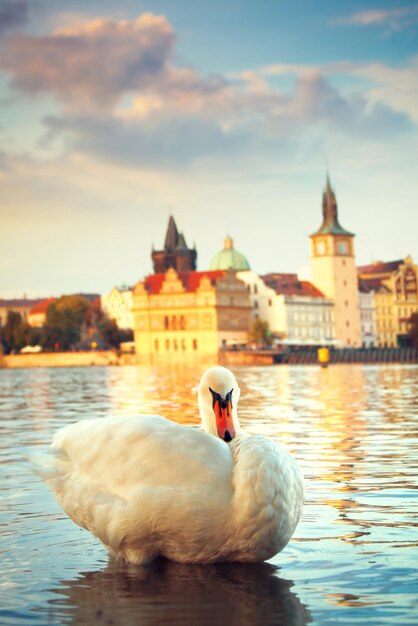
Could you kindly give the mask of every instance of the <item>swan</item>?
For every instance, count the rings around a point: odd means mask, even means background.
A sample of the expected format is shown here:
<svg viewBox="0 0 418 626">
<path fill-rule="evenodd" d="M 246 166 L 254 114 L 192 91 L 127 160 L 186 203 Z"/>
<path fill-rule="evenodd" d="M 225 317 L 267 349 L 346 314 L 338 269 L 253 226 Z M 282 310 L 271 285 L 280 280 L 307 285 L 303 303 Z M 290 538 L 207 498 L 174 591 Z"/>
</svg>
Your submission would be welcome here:
<svg viewBox="0 0 418 626">
<path fill-rule="evenodd" d="M 64 511 L 73 521 L 99 538 L 112 556 L 136 564 L 146 564 L 160 556 L 182 563 L 206 563 L 226 561 L 254 562 L 267 560 L 283 549 L 293 534 L 302 512 L 303 498 L 303 480 L 296 462 L 283 446 L 263 436 L 246 434 L 240 426 L 237 411 L 240 389 L 231 371 L 216 365 L 205 372 L 198 387 L 198 402 L 203 430 L 170 421 L 157 415 L 123 416 L 83 420 L 57 431 L 50 448 L 48 465 L 44 465 L 42 474 Z"/>
</svg>

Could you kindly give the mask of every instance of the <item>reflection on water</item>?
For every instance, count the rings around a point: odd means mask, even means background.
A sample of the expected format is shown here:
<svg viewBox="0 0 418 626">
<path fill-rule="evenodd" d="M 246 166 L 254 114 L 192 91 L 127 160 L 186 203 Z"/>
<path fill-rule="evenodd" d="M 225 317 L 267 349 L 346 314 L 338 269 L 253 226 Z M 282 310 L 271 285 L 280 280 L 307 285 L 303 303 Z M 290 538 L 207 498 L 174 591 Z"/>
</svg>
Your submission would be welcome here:
<svg viewBox="0 0 418 626">
<path fill-rule="evenodd" d="M 123 567 L 110 562 L 100 542 L 66 518 L 47 489 L 32 473 L 24 458 L 28 451 L 45 449 L 58 427 L 88 417 L 101 417 L 112 414 L 158 413 L 188 424 L 199 423 L 196 398 L 198 381 L 207 364 L 178 365 L 174 368 L 120 367 L 23 370 L 0 370 L 0 623 L 5 624 L 139 624 L 321 624 L 416 624 L 418 597 L 416 589 L 417 561 L 416 505 L 418 462 L 418 367 L 405 365 L 336 365 L 325 370 L 315 367 L 234 367 L 241 389 L 240 416 L 242 424 L 250 433 L 261 433 L 285 443 L 299 461 L 306 478 L 306 502 L 303 517 L 290 544 L 270 564 L 190 566 L 161 561 L 146 568 Z"/>
<path fill-rule="evenodd" d="M 161 626 L 176 624 L 186 624 L 206 626 L 226 623 L 231 626 L 276 625 L 284 624 L 302 626 L 310 622 L 309 612 L 290 589 L 292 583 L 277 577 L 277 568 L 268 564 L 231 564 L 190 566 L 161 560 L 147 567 L 122 566 L 112 562 L 106 567 L 98 571 L 80 573 L 76 580 L 62 581 L 55 593 L 60 597 L 50 600 L 53 615 L 56 610 L 73 624 L 86 625 L 99 621 L 110 624 L 143 624 Z"/>
</svg>

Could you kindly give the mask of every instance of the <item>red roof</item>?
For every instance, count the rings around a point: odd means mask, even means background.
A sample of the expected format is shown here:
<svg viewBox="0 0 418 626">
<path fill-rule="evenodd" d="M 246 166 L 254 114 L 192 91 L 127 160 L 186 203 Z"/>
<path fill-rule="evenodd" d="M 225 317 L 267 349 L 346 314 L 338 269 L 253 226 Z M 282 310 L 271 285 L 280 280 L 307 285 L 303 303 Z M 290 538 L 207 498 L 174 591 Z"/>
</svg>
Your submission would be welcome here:
<svg viewBox="0 0 418 626">
<path fill-rule="evenodd" d="M 262 276 L 262 278 L 266 285 L 272 288 L 280 295 L 294 295 L 307 296 L 319 298 L 323 298 L 324 294 L 311 283 L 308 281 L 300 281 L 296 274 L 272 273 Z"/>
<path fill-rule="evenodd" d="M 219 270 L 215 271 L 204 271 L 200 272 L 196 271 L 184 272 L 179 272 L 178 276 L 187 292 L 195 292 L 199 286 L 201 280 L 204 276 L 208 277 L 213 285 L 217 282 L 217 280 L 225 274 L 225 270 Z M 144 282 L 145 289 L 151 294 L 159 294 L 166 277 L 166 273 L 157 273 L 147 277 Z"/>
<path fill-rule="evenodd" d="M 47 308 L 50 304 L 56 300 L 57 299 L 52 297 L 47 299 L 46 299 L 39 302 L 33 307 L 31 309 L 29 314 L 31 315 L 36 314 L 42 314 L 46 313 Z"/>
<path fill-rule="evenodd" d="M 358 282 L 359 286 L 359 291 L 363 293 L 369 293 L 373 291 L 377 292 L 382 291 L 390 292 L 391 290 L 383 283 L 382 279 L 378 278 L 360 278 Z"/>
<path fill-rule="evenodd" d="M 403 259 L 387 262 L 383 262 L 379 261 L 369 265 L 357 267 L 357 271 L 359 275 L 374 274 L 383 274 L 393 272 L 397 270 L 398 268 L 404 261 Z"/>
</svg>

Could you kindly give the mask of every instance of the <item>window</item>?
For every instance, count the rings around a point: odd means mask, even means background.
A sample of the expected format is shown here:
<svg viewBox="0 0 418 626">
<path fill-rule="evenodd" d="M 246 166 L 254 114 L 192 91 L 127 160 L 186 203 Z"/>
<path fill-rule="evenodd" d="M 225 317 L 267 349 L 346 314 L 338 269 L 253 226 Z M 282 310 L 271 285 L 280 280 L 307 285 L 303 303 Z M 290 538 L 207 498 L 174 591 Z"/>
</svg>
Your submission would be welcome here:
<svg viewBox="0 0 418 626">
<path fill-rule="evenodd" d="M 272 301 L 270 298 L 268 301 L 268 306 L 271 307 L 272 305 Z"/>
<path fill-rule="evenodd" d="M 166 351 L 169 351 L 170 349 L 170 343 L 169 339 L 166 339 L 165 343 Z"/>
<path fill-rule="evenodd" d="M 193 339 L 192 343 L 193 349 L 193 350 L 197 350 L 198 346 L 197 341 L 197 339 Z"/>
<path fill-rule="evenodd" d="M 177 351 L 178 349 L 178 344 L 177 339 L 174 339 L 173 341 L 173 345 L 174 351 Z"/>
<path fill-rule="evenodd" d="M 258 301 L 255 301 L 254 304 L 254 308 L 256 308 L 257 310 L 258 306 Z"/>
<path fill-rule="evenodd" d="M 154 344 L 154 350 L 157 352 L 159 349 L 159 343 L 158 339 L 155 339 Z"/>
<path fill-rule="evenodd" d="M 177 320 L 175 316 L 172 317 L 171 326 L 173 330 L 176 330 L 177 328 Z"/>
<path fill-rule="evenodd" d="M 347 319 L 346 323 L 346 327 L 349 327 L 350 325 L 350 323 Z"/>
<path fill-rule="evenodd" d="M 184 315 L 182 315 L 180 316 L 179 325 L 180 329 L 183 330 L 185 329 L 185 320 Z"/>
<path fill-rule="evenodd" d="M 254 294 L 257 294 L 258 292 L 258 287 L 256 284 L 253 286 L 253 290 Z"/>
<path fill-rule="evenodd" d="M 169 329 L 169 320 L 168 316 L 165 316 L 164 319 L 164 326 L 166 330 Z"/>
<path fill-rule="evenodd" d="M 186 350 L 186 346 L 185 339 L 181 339 L 181 347 L 182 351 L 185 351 Z"/>
</svg>

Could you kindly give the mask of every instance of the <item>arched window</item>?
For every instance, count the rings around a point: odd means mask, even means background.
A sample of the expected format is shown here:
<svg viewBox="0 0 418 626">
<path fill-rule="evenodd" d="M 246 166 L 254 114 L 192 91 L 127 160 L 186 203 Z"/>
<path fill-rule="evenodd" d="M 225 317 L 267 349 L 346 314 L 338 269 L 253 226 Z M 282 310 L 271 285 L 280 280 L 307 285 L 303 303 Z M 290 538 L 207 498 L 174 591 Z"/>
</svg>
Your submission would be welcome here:
<svg viewBox="0 0 418 626">
<path fill-rule="evenodd" d="M 167 331 L 169 328 L 169 320 L 168 316 L 165 316 L 164 319 L 164 326 Z"/>
</svg>

